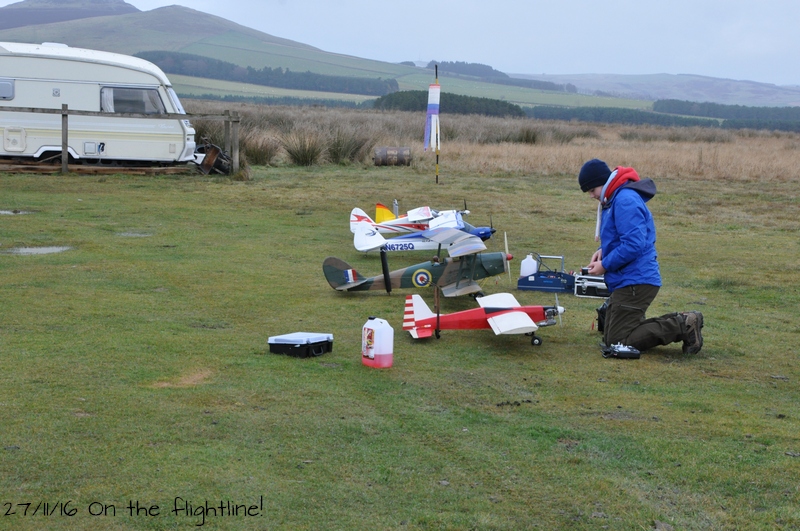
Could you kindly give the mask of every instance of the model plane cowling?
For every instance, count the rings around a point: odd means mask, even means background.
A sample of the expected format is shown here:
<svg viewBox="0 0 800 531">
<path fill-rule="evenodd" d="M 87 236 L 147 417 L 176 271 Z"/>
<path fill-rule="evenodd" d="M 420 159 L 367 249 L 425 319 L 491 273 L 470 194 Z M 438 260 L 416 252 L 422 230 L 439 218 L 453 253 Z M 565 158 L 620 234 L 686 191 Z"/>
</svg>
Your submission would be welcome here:
<svg viewBox="0 0 800 531">
<path fill-rule="evenodd" d="M 542 326 L 549 326 L 556 323 L 555 317 L 564 313 L 564 308 L 560 306 L 522 306 L 510 293 L 500 293 L 476 298 L 480 307 L 444 315 L 435 315 L 418 294 L 407 295 L 404 312 L 403 329 L 408 331 L 413 338 L 418 339 L 438 335 L 441 330 L 492 329 L 496 335 L 505 334 L 532 334 L 532 344 L 539 345 L 543 342 L 534 333 Z"/>
<path fill-rule="evenodd" d="M 390 272 L 388 289 L 384 275 L 367 277 L 359 273 L 344 261 L 335 257 L 327 257 L 323 263 L 323 273 L 330 286 L 337 291 L 357 291 L 420 288 L 437 286 L 445 297 L 451 297 L 481 292 L 481 286 L 475 281 L 505 273 L 513 256 L 507 253 L 493 252 L 469 254 L 458 258 L 446 258 L 441 261 L 428 261 Z"/>
</svg>

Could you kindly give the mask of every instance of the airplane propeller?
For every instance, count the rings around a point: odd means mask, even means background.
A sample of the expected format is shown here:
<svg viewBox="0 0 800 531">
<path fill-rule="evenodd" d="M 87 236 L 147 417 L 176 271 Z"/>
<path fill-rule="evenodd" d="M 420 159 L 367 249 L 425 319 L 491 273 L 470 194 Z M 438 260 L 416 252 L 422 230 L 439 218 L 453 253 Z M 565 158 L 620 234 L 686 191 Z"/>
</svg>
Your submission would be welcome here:
<svg viewBox="0 0 800 531">
<path fill-rule="evenodd" d="M 511 268 L 509 263 L 512 257 L 511 256 L 509 252 L 507 234 L 505 231 L 504 234 L 505 251 L 506 257 L 506 268 L 508 273 L 509 279 L 510 281 L 511 279 Z"/>
<path fill-rule="evenodd" d="M 555 296 L 556 310 L 558 314 L 559 327 L 563 329 L 563 320 L 562 318 L 563 308 L 560 306 L 557 293 L 554 293 Z"/>
</svg>

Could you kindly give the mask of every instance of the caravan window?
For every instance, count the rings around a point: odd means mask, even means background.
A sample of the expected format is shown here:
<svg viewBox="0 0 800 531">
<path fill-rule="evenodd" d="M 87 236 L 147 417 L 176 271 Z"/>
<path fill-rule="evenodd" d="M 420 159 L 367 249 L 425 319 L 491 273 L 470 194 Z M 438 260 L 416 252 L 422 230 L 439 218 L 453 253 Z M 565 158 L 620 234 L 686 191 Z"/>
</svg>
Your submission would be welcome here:
<svg viewBox="0 0 800 531">
<path fill-rule="evenodd" d="M 12 100 L 14 97 L 14 79 L 0 79 L 0 100 Z"/>
<path fill-rule="evenodd" d="M 101 90 L 101 112 L 118 113 L 162 114 L 166 113 L 165 107 L 156 89 L 112 87 L 103 87 Z"/>
</svg>

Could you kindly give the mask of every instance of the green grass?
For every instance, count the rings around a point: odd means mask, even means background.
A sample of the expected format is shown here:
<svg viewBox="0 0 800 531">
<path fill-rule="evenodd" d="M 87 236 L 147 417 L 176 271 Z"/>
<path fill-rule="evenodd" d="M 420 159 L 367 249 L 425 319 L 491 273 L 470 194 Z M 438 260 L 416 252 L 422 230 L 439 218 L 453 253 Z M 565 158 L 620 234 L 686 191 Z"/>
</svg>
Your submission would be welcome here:
<svg viewBox="0 0 800 531">
<path fill-rule="evenodd" d="M 169 77 L 175 89 L 182 97 L 186 95 L 200 97 L 208 94 L 216 96 L 241 96 L 247 98 L 284 98 L 288 97 L 304 99 L 334 100 L 358 103 L 375 99 L 374 97 L 355 94 L 335 93 L 287 89 L 258 85 L 192 77 L 174 74 Z"/>
<path fill-rule="evenodd" d="M 798 380 L 798 232 L 796 183 L 659 180 L 659 194 L 651 203 L 659 231 L 659 249 L 665 284 L 650 314 L 696 308 L 706 315 L 705 346 L 697 357 L 682 356 L 679 345 L 653 349 L 637 361 L 604 360 L 597 347 L 600 334 L 590 329 L 599 300 L 560 296 L 566 310 L 564 327 L 542 328 L 543 346 L 533 348 L 526 336 L 495 336 L 489 331 L 444 332 L 440 340 L 415 341 L 401 330 L 404 292 L 345 294 L 331 290 L 320 272 L 323 258 L 335 254 L 366 274 L 379 274 L 379 257 L 355 252 L 346 222 L 351 208 L 399 199 L 401 207 L 461 207 L 466 196 L 474 224 L 492 223 L 509 237 L 515 276 L 525 252 L 565 255 L 568 269 L 579 268 L 593 252 L 594 204 L 576 189 L 573 176 L 450 175 L 443 163 L 440 186 L 415 168 L 348 167 L 254 168 L 247 183 L 193 175 L 176 177 L 0 175 L 3 186 L 0 210 L 23 209 L 31 214 L 0 217 L 0 251 L 23 246 L 71 246 L 70 252 L 36 256 L 0 255 L 0 504 L 1 529 L 191 529 L 202 517 L 171 514 L 174 499 L 256 505 L 258 516 L 208 516 L 204 527 L 215 529 L 651 529 L 657 520 L 681 529 L 795 529 L 800 526 Z M 387 319 L 395 330 L 393 368 L 373 370 L 360 364 L 360 328 L 371 314 Z M 268 353 L 267 337 L 296 331 L 334 333 L 334 352 L 307 361 Z M 501 276 L 484 283 L 485 292 L 513 291 L 522 304 L 552 303 L 552 294 L 515 291 L 515 282 Z M 22 516 L 23 504 L 68 502 L 76 516 Z M 129 501 L 144 507 L 159 506 L 159 516 L 129 515 Z M 474 306 L 469 297 L 442 302 L 447 312 Z M 391 256 L 392 268 L 421 261 L 419 254 Z M 489 242 L 490 251 L 502 249 L 502 237 Z"/>
</svg>

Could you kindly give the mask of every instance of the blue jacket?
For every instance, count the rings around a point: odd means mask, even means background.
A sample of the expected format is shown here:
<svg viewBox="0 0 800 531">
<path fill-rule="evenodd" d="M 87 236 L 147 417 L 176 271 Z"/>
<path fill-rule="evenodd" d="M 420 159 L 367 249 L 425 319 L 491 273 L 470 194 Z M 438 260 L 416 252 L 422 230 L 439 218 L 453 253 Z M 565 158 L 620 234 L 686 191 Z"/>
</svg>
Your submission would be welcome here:
<svg viewBox="0 0 800 531">
<path fill-rule="evenodd" d="M 606 270 L 605 281 L 610 291 L 631 285 L 646 284 L 660 287 L 662 284 L 655 245 L 656 239 L 656 231 L 653 218 L 645 203 L 656 194 L 655 184 L 649 178 L 634 182 L 630 182 L 616 190 L 602 210 L 600 234 L 603 266 Z"/>
</svg>

